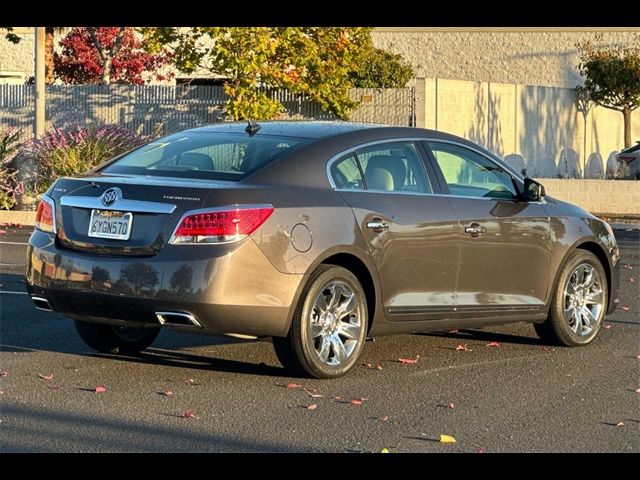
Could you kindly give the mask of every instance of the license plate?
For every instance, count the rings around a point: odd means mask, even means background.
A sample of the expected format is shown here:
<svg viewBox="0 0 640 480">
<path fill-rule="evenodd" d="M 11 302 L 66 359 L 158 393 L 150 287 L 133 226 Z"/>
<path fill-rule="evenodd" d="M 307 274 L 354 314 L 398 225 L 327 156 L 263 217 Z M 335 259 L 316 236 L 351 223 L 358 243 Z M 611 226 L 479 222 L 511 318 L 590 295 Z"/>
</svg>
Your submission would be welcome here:
<svg viewBox="0 0 640 480">
<path fill-rule="evenodd" d="M 133 216 L 130 212 L 107 211 L 101 210 L 92 210 L 88 234 L 89 237 L 123 240 L 127 240 L 130 238 Z"/>
</svg>

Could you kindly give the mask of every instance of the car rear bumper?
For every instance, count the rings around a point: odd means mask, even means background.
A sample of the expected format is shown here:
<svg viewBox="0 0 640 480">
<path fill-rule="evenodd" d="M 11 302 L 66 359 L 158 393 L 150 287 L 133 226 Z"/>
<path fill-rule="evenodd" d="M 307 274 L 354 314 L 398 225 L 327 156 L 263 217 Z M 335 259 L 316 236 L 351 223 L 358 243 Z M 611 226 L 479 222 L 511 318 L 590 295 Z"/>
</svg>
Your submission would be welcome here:
<svg viewBox="0 0 640 480">
<path fill-rule="evenodd" d="M 200 326 L 191 327 L 214 333 L 231 333 L 260 336 L 283 336 L 287 334 L 289 313 L 303 275 L 284 274 L 276 270 L 253 241 L 249 238 L 236 244 L 183 246 L 167 245 L 158 255 L 151 257 L 126 257 L 104 256 L 60 248 L 56 244 L 54 236 L 35 230 L 28 243 L 26 285 L 30 296 L 46 299 L 53 310 L 81 320 L 132 326 L 160 324 L 156 312 L 173 312 L 191 314 Z"/>
</svg>

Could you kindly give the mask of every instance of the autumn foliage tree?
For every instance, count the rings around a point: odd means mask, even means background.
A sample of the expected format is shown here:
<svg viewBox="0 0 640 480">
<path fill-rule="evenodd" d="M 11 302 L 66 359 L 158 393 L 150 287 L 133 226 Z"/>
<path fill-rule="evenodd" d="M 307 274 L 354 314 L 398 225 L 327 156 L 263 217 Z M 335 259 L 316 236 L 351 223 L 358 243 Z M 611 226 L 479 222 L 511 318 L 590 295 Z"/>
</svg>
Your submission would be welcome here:
<svg viewBox="0 0 640 480">
<path fill-rule="evenodd" d="M 162 47 L 153 53 L 143 50 L 140 36 L 133 27 L 79 27 L 72 30 L 60 41 L 61 53 L 56 53 L 54 59 L 56 76 L 68 84 L 101 84 L 120 83 L 141 85 L 152 79 L 162 80 L 171 75 L 164 70 L 170 59 L 169 52 Z"/>
<path fill-rule="evenodd" d="M 355 104 L 349 97 L 348 90 L 352 85 L 348 75 L 356 68 L 364 53 L 371 48 L 370 28 L 352 27 L 200 27 L 187 28 L 162 27 L 145 30 L 145 47 L 155 53 L 169 45 L 173 53 L 176 67 L 187 74 L 202 69 L 226 78 L 225 90 L 229 97 L 226 107 L 226 115 L 233 119 L 267 119 L 277 117 L 284 109 L 282 104 L 266 92 L 264 88 L 284 88 L 290 91 L 307 95 L 326 110 L 344 119 Z"/>
<path fill-rule="evenodd" d="M 591 41 L 577 44 L 580 56 L 579 72 L 585 79 L 584 87 L 593 102 L 604 107 L 621 112 L 624 120 L 624 138 L 625 148 L 631 146 L 631 113 L 640 106 L 640 40 L 636 37 L 636 44 L 631 46 L 597 47 Z"/>
</svg>

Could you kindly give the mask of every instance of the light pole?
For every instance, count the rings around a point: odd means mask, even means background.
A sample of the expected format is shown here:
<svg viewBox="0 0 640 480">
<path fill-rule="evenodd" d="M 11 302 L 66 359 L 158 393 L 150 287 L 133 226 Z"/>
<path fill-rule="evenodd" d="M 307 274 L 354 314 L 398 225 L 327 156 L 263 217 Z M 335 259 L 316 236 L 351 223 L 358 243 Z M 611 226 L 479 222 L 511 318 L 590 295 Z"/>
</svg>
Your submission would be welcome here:
<svg viewBox="0 0 640 480">
<path fill-rule="evenodd" d="M 34 98 L 35 106 L 34 129 L 34 138 L 38 139 L 44 134 L 46 117 L 45 112 L 45 27 L 35 27 L 35 66 L 34 70 L 35 82 L 35 91 Z"/>
</svg>

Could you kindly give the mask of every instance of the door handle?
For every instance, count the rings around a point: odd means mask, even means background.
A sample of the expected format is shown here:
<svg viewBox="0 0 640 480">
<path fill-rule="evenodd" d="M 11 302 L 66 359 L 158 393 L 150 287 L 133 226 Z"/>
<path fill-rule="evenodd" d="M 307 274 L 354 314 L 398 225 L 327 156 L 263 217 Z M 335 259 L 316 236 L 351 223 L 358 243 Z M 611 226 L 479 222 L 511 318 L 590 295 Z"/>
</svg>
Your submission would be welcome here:
<svg viewBox="0 0 640 480">
<path fill-rule="evenodd" d="M 469 234 L 473 237 L 477 237 L 482 234 L 486 233 L 487 229 L 479 224 L 477 223 L 472 223 L 472 224 L 466 227 L 465 228 L 465 233 Z"/>
<path fill-rule="evenodd" d="M 374 219 L 373 221 L 367 222 L 366 227 L 375 231 L 380 231 L 389 229 L 389 223 L 384 221 L 380 219 Z"/>
</svg>

